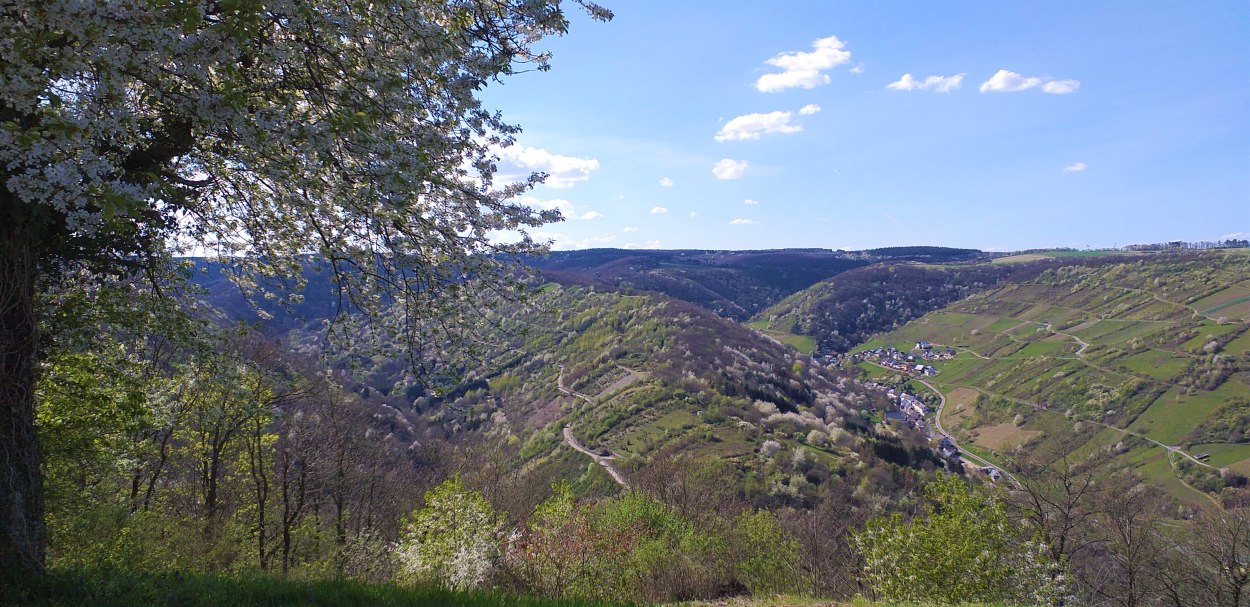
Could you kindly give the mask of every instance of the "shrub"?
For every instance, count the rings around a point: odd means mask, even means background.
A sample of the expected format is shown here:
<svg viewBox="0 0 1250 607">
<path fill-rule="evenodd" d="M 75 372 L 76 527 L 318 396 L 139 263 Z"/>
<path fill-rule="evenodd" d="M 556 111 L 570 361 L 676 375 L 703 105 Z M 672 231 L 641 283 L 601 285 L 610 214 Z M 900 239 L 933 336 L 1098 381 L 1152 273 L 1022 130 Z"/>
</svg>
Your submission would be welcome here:
<svg viewBox="0 0 1250 607">
<path fill-rule="evenodd" d="M 396 556 L 400 566 L 399 581 L 410 583 L 431 583 L 458 590 L 464 590 L 482 587 L 491 578 L 499 558 L 503 529 L 503 520 L 486 501 L 480 492 L 467 489 L 458 476 L 443 483 L 425 495 L 425 506 L 415 512 L 402 524 Z"/>
</svg>

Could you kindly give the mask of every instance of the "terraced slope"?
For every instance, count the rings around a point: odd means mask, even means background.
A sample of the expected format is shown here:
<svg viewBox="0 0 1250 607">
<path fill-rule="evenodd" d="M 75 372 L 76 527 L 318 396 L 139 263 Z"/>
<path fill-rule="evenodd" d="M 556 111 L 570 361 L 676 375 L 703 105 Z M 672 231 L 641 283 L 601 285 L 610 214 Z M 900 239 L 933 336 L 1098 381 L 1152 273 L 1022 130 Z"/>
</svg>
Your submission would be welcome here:
<svg viewBox="0 0 1250 607">
<path fill-rule="evenodd" d="M 652 294 L 631 295 L 550 284 L 543 288 L 533 305 L 505 316 L 491 356 L 465 385 L 442 399 L 418 398 L 415 405 L 421 414 L 455 443 L 481 441 L 509 458 L 516 472 L 541 478 L 572 477 L 587 491 L 615 492 L 619 485 L 633 484 L 661 456 L 721 464 L 724 484 L 759 504 L 803 504 L 814 498 L 823 483 L 844 482 L 869 494 L 889 495 L 923 466 L 931 469 L 937 461 L 923 436 L 898 434 L 877 425 L 887 404 L 885 396 L 737 323 L 689 303 Z M 605 460 L 624 478 L 609 479 Z"/>
<path fill-rule="evenodd" d="M 1084 451 L 1106 450 L 1186 503 L 1202 503 L 1235 491 L 1250 471 L 1250 280 L 1250 255 L 1243 250 L 1134 260 L 1086 261 L 1049 268 L 1027 279 L 1009 282 L 926 315 L 859 347 L 890 345 L 909 351 L 920 340 L 957 349 L 955 359 L 934 362 L 940 373 L 930 381 L 949 398 L 945 424 L 992 459 L 1016 447 L 1046 453 L 1066 439 L 1084 443 Z"/>
</svg>

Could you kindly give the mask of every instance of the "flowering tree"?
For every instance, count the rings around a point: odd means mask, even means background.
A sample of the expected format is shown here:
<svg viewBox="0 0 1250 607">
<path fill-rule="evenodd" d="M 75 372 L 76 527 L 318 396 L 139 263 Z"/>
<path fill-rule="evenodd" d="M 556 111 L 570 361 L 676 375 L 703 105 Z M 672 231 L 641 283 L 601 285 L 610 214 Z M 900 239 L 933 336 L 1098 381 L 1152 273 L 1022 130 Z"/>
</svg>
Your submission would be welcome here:
<svg viewBox="0 0 1250 607">
<path fill-rule="evenodd" d="M 396 552 L 401 569 L 401 578 L 418 583 L 433 583 L 460 590 L 479 588 L 489 580 L 500 557 L 504 523 L 479 491 L 470 491 L 457 476 L 441 484 L 426 494 L 424 507 L 414 513 L 402 526 Z"/>
<path fill-rule="evenodd" d="M 490 81 L 524 68 L 546 69 L 546 56 L 531 49 L 541 36 L 564 33 L 567 23 L 557 0 L 391 0 L 386 2 L 309 0 L 9 0 L 0 7 L 0 568 L 40 568 L 46 543 L 37 441 L 33 421 L 33 389 L 39 361 L 36 295 L 52 280 L 72 270 L 126 273 L 157 267 L 176 249 L 234 257 L 243 286 L 256 286 L 255 277 L 278 277 L 298 287 L 304 264 L 313 263 L 335 275 L 341 308 L 374 309 L 385 299 L 400 304 L 403 334 L 419 359 L 422 345 L 442 343 L 420 319 L 454 319 L 478 289 L 503 289 L 510 274 L 504 261 L 541 248 L 524 230 L 559 218 L 510 201 L 542 175 L 519 184 L 496 185 L 492 150 L 509 144 L 517 129 L 480 104 L 475 94 Z M 497 229 L 518 232 L 520 239 L 506 246 L 490 239 Z M 610 18 L 606 9 L 578 0 L 595 18 Z"/>
</svg>

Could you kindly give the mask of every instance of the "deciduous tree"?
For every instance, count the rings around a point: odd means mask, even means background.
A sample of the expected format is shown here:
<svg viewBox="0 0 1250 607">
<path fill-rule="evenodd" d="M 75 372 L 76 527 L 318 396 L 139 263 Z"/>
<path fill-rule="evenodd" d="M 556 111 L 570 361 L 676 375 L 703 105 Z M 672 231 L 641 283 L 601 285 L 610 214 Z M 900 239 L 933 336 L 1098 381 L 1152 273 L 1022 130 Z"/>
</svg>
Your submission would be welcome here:
<svg viewBox="0 0 1250 607">
<path fill-rule="evenodd" d="M 517 129 L 481 104 L 475 94 L 489 82 L 528 66 L 545 70 L 547 57 L 532 48 L 536 40 L 567 28 L 558 0 L 395 0 L 391 2 L 131 0 L 80 2 L 68 0 L 13 0 L 0 5 L 0 568 L 39 569 L 46 547 L 39 450 L 34 427 L 34 389 L 39 355 L 36 296 L 52 279 L 75 268 L 120 274 L 157 266 L 173 248 L 234 256 L 243 285 L 258 288 L 266 277 L 297 284 L 310 260 L 335 274 L 341 306 L 368 310 L 388 298 L 403 310 L 397 327 L 419 361 L 424 347 L 443 347 L 430 331 L 472 301 L 470 284 L 492 289 L 509 276 L 500 259 L 540 248 L 524 230 L 558 218 L 511 201 L 540 176 L 519 184 L 496 185 L 492 149 L 510 143 Z M 520 239 L 504 246 L 491 237 L 495 230 L 518 231 Z M 597 6 L 578 0 L 595 17 L 611 16 Z"/>
</svg>

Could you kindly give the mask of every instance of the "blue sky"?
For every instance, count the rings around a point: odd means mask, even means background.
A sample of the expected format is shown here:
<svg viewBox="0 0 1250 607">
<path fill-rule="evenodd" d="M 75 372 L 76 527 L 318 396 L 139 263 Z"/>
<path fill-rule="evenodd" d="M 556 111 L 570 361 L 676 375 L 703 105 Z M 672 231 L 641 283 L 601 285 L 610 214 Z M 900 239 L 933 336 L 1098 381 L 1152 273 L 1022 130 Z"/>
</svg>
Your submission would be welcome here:
<svg viewBox="0 0 1250 607">
<path fill-rule="evenodd" d="M 1009 250 L 1051 246 L 1094 247 L 1177 239 L 1203 240 L 1250 232 L 1250 1 L 1128 2 L 666 2 L 607 0 L 617 17 L 609 23 L 594 22 L 570 7 L 570 33 L 542 44 L 554 54 L 551 72 L 519 74 L 487 89 L 484 101 L 524 128 L 516 146 L 501 152 L 502 174 L 544 169 L 553 177 L 526 198 L 531 204 L 562 209 L 567 220 L 538 230 L 558 248 L 635 247 L 742 249 L 809 247 L 853 249 L 918 244 Z"/>
</svg>

